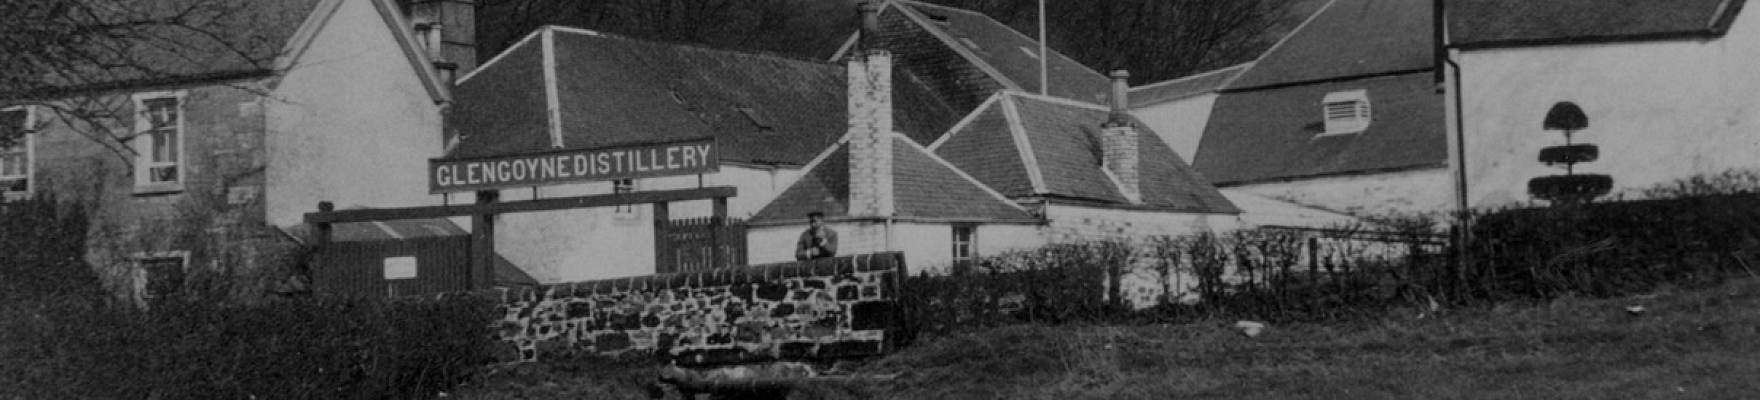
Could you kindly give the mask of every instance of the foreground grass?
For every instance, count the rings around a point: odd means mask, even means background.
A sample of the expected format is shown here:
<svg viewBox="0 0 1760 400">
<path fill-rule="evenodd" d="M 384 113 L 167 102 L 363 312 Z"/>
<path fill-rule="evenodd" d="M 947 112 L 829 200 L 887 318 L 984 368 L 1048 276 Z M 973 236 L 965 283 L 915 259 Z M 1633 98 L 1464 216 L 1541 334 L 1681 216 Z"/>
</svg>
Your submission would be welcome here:
<svg viewBox="0 0 1760 400">
<path fill-rule="evenodd" d="M 1232 321 L 1175 326 L 1088 327 L 1016 326 L 942 338 L 865 365 L 866 372 L 905 373 L 898 381 L 873 387 L 809 387 L 790 398 L 965 399 L 1294 399 L 1656 399 L 1661 398 L 1760 399 L 1760 289 L 1760 281 L 1746 280 L 1708 288 L 1602 300 L 1562 299 L 1545 303 L 1453 312 L 1430 318 L 1402 317 L 1340 325 L 1276 325 L 1259 337 L 1248 338 L 1228 328 Z M 554 367 L 527 367 L 527 371 L 504 374 L 460 395 L 466 399 L 557 398 L 586 395 L 598 398 L 642 398 L 645 373 L 638 369 L 619 372 L 565 373 Z M 1626 306 L 1643 305 L 1648 311 L 1638 315 L 1627 314 Z"/>
</svg>

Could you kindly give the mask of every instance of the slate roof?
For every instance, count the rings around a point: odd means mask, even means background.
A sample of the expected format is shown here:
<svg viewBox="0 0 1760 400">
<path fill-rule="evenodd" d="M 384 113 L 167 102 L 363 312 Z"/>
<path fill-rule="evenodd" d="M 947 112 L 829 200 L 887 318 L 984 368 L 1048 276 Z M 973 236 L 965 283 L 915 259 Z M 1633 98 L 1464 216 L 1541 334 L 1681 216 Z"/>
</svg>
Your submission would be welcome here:
<svg viewBox="0 0 1760 400">
<path fill-rule="evenodd" d="M 545 27 L 466 77 L 454 90 L 458 99 L 449 120 L 449 135 L 464 134 L 464 138 L 448 152 L 446 158 L 471 158 L 553 150 L 548 111 L 552 105 L 546 97 L 543 35 L 551 35 L 560 122 L 563 148 L 572 149 L 717 137 L 723 161 L 769 164 L 803 165 L 847 131 L 847 82 L 845 65 L 834 63 L 638 40 L 571 28 Z M 959 117 L 905 69 L 894 68 L 895 129 L 922 143 L 929 143 Z"/>
<path fill-rule="evenodd" d="M 947 163 L 902 136 L 894 136 L 893 151 L 893 188 L 895 217 L 943 221 L 982 222 L 1034 222 L 1039 221 L 1025 210 L 960 173 Z M 827 218 L 847 217 L 849 205 L 849 147 L 846 141 L 830 149 L 798 180 L 751 218 L 752 222 L 799 222 L 807 212 L 824 212 Z"/>
<path fill-rule="evenodd" d="M 102 34 L 83 35 L 83 51 L 91 56 L 73 60 L 72 65 L 44 60 L 22 60 L 19 65 L 6 66 L 4 71 L 34 75 L 35 79 L 19 77 L 25 84 L 16 90 L 35 90 L 39 93 L 11 94 L 19 96 L 48 95 L 47 91 L 71 90 L 88 87 L 124 85 L 143 82 L 160 83 L 169 77 L 196 78 L 257 74 L 270 71 L 281 53 L 321 0 L 279 0 L 275 1 L 225 1 L 214 7 L 191 7 L 183 25 L 148 25 Z M 112 15 L 99 15 L 106 21 L 134 21 L 169 17 L 169 12 L 187 10 L 168 6 L 175 3 L 164 0 L 131 1 L 127 11 L 159 13 L 121 15 L 109 1 L 68 0 L 88 4 L 100 14 L 108 10 Z M 12 19 L 47 18 L 42 15 L 6 16 Z M 36 71 L 17 70 L 32 67 L 41 68 Z M 11 87 L 17 82 L 0 81 Z M 47 10 L 31 8 L 27 12 Z"/>
<path fill-rule="evenodd" d="M 1135 109 L 1209 93 L 1213 93 L 1230 83 L 1253 64 L 1248 62 L 1188 76 L 1131 88 L 1128 94 L 1131 108 Z"/>
<path fill-rule="evenodd" d="M 1218 97 L 1194 161 L 1195 168 L 1218 184 L 1226 184 L 1407 168 L 1446 165 L 1447 151 L 1444 98 L 1434 93 L 1433 77 L 1426 72 L 1242 92 L 1228 92 Z M 1324 129 L 1321 100 L 1328 92 L 1365 89 L 1372 108 L 1372 123 L 1361 133 L 1321 136 Z"/>
<path fill-rule="evenodd" d="M 1001 92 L 966 123 L 958 127 L 932 149 L 935 153 L 1007 197 L 1054 197 L 1123 205 L 1129 203 L 1101 167 L 1100 127 L 1108 118 L 1109 112 L 1101 106 L 1014 92 Z M 1239 211 L 1199 174 L 1194 171 L 1154 133 L 1140 123 L 1136 123 L 1141 138 L 1140 151 L 1143 206 L 1186 212 L 1235 213 Z"/>
<path fill-rule="evenodd" d="M 1448 3 L 1450 46 L 1468 48 L 1554 44 L 1688 37 L 1714 37 L 1722 35 L 1745 4 L 1745 0 L 1558 0 L 1536 1 L 1512 0 L 1456 0 Z"/>
<path fill-rule="evenodd" d="M 979 12 L 908 0 L 891 0 L 884 3 L 879 11 L 881 47 L 895 54 L 899 64 L 907 66 L 959 112 L 968 112 L 997 90 L 1018 90 L 1037 93 L 1040 87 L 1038 41 Z M 1110 88 L 1110 79 L 1051 48 L 1047 76 L 1052 96 L 1092 102 L 1103 102 Z M 851 49 L 847 45 L 832 58 L 842 58 Z M 852 34 L 849 43 L 853 43 L 858 34 Z"/>
<path fill-rule="evenodd" d="M 1331 0 L 1269 50 L 1224 90 L 1238 90 L 1360 77 L 1396 72 L 1434 69 L 1434 50 L 1432 2 L 1425 0 Z"/>
<path fill-rule="evenodd" d="M 1223 185 L 1445 165 L 1447 153 L 1444 99 L 1433 91 L 1434 49 L 1432 1 L 1407 0 L 1330 0 L 1220 91 L 1193 160 L 1193 166 L 1216 184 Z M 1321 101 L 1328 92 L 1366 89 L 1372 110 L 1372 122 L 1363 133 L 1322 136 L 1324 129 Z"/>
<path fill-rule="evenodd" d="M 935 27 L 957 40 L 974 54 L 1019 86 L 1022 91 L 1036 93 L 1040 91 L 1038 41 L 981 13 L 968 10 L 915 1 L 897 0 L 898 4 L 904 5 L 936 22 Z M 1049 95 L 1064 98 L 1086 101 L 1103 101 L 1110 88 L 1110 78 L 1052 49 L 1048 63 Z"/>
</svg>

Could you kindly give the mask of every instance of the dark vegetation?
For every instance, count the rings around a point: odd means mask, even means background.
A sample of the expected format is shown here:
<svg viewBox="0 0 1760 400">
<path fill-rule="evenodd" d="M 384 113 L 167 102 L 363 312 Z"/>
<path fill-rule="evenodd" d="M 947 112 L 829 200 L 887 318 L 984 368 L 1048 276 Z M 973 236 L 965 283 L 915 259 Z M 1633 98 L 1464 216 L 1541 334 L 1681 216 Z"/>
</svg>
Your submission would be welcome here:
<svg viewBox="0 0 1760 400">
<path fill-rule="evenodd" d="M 1563 380 L 1584 393 L 1699 393 L 1729 399 L 1757 387 L 1722 384 L 1708 378 L 1760 371 L 1747 355 L 1756 355 L 1755 285 L 1751 263 L 1760 242 L 1760 196 L 1746 193 L 1754 174 L 1732 172 L 1683 180 L 1644 191 L 1659 199 L 1487 212 L 1473 217 L 1468 246 L 1450 252 L 1424 221 L 1376 225 L 1395 232 L 1373 235 L 1363 228 L 1320 231 L 1261 229 L 1214 236 L 1145 239 L 1134 252 L 1124 241 L 1065 244 L 990 257 L 962 274 L 911 277 L 905 299 L 914 344 L 897 355 L 851 366 L 876 373 L 908 372 L 897 384 L 867 387 L 808 387 L 795 398 L 1021 397 L 1026 398 L 1296 397 L 1349 398 L 1364 390 L 1385 396 L 1459 398 L 1564 392 L 1549 388 Z M 5 205 L 0 272 L 0 375 L 0 398 L 428 398 L 445 391 L 467 398 L 627 397 L 647 394 L 650 371 L 645 365 L 578 364 L 490 366 L 490 304 L 467 296 L 434 301 L 279 300 L 250 305 L 220 305 L 192 296 L 158 302 L 144 312 L 106 295 L 81 259 L 84 215 L 50 198 Z M 1147 309 L 1133 310 L 1111 289 L 1128 274 L 1177 277 L 1168 288 L 1188 286 L 1205 295 L 1200 301 L 1162 295 Z M 1270 321 L 1277 328 L 1252 341 L 1226 327 L 1238 318 Z M 1347 257 L 1303 258 L 1304 244 L 1337 240 Z M 1566 365 L 1611 365 L 1590 377 Z M 1654 319 L 1622 307 L 1647 305 Z"/>
<path fill-rule="evenodd" d="M 240 305 L 209 301 L 213 296 L 190 295 L 156 301 L 144 311 L 101 290 L 99 279 L 83 261 L 86 220 L 80 209 L 42 198 L 0 205 L 0 307 L 0 393 L 0 398 L 132 398 L 146 399 L 259 398 L 428 398 L 451 389 L 491 360 L 489 323 L 493 305 L 485 300 L 461 296 L 434 301 L 376 301 L 345 299 L 292 299 Z"/>
<path fill-rule="evenodd" d="M 1717 284 L 1733 276 L 1760 276 L 1760 195 L 1747 192 L 1759 181 L 1752 172 L 1735 171 L 1694 177 L 1644 190 L 1651 199 L 1488 211 L 1470 217 L 1464 246 L 1450 246 L 1455 238 L 1423 219 L 1407 218 L 1330 230 L 1254 229 L 1222 235 L 1146 238 L 1142 243 L 1100 242 L 1055 245 L 985 258 L 967 274 L 913 276 L 906 286 L 913 331 L 929 336 L 1024 323 L 1092 323 L 1113 324 L 1178 323 L 1226 319 L 1249 319 L 1276 322 L 1335 322 L 1378 318 L 1393 314 L 1430 315 L 1450 309 L 1485 307 L 1503 303 L 1543 301 L 1568 296 L 1600 298 L 1632 295 L 1674 285 L 1693 287 Z M 1155 278 L 1171 289 L 1188 286 L 1201 297 L 1185 299 L 1162 297 L 1145 309 L 1133 310 L 1111 299 L 1131 298 L 1130 293 L 1110 293 L 1110 284 L 1133 274 Z M 1133 254 L 1125 249 L 1135 245 L 1142 249 Z"/>
</svg>

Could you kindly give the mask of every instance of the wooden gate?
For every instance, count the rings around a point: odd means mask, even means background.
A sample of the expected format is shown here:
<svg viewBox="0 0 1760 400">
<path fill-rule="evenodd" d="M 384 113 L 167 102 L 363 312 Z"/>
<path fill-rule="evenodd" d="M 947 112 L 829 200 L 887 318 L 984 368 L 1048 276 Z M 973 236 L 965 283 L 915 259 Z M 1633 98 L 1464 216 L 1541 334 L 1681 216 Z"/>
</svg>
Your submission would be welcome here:
<svg viewBox="0 0 1760 400">
<path fill-rule="evenodd" d="M 671 273 L 697 271 L 719 267 L 747 265 L 746 245 L 747 224 L 742 219 L 725 219 L 726 223 L 717 225 L 712 217 L 656 221 L 656 273 Z M 715 243 L 719 243 L 720 263 L 711 263 L 717 253 Z"/>
</svg>

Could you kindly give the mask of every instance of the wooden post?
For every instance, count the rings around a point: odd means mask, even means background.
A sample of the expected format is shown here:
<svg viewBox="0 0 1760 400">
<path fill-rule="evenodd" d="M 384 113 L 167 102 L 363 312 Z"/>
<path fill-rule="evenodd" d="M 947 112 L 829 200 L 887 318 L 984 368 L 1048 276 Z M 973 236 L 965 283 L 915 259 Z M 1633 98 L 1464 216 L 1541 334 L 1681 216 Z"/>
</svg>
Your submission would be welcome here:
<svg viewBox="0 0 1760 400">
<path fill-rule="evenodd" d="M 313 293 L 322 293 L 319 282 L 318 276 L 324 268 L 330 267 L 327 255 L 332 250 L 330 244 L 332 240 L 332 223 L 323 222 L 315 224 L 316 228 L 316 236 L 314 243 L 313 265 L 310 265 L 309 277 Z M 320 213 L 334 212 L 334 203 L 327 201 L 322 201 L 317 205 Z"/>
<path fill-rule="evenodd" d="M 1307 241 L 1309 264 L 1309 277 L 1310 285 L 1314 285 L 1319 282 L 1318 269 L 1319 271 L 1318 246 L 1318 238 L 1310 237 Z"/>
<path fill-rule="evenodd" d="M 676 258 L 670 248 L 666 228 L 669 224 L 669 202 L 656 202 L 652 204 L 653 212 L 655 273 L 671 273 L 678 272 Z"/>
<path fill-rule="evenodd" d="M 494 287 L 493 277 L 494 265 L 496 257 L 494 233 L 495 214 L 490 213 L 472 214 L 472 242 L 471 255 L 472 259 L 469 276 L 472 289 L 485 289 Z M 493 190 L 476 192 L 476 204 L 487 204 L 499 202 L 499 192 Z"/>
<path fill-rule="evenodd" d="M 727 197 L 717 197 L 712 200 L 713 204 L 713 212 L 710 223 L 711 247 L 711 259 L 710 268 L 718 268 L 727 267 L 726 263 L 723 259 L 725 251 L 722 250 L 723 241 L 721 237 L 721 231 L 724 224 L 727 213 Z"/>
</svg>

